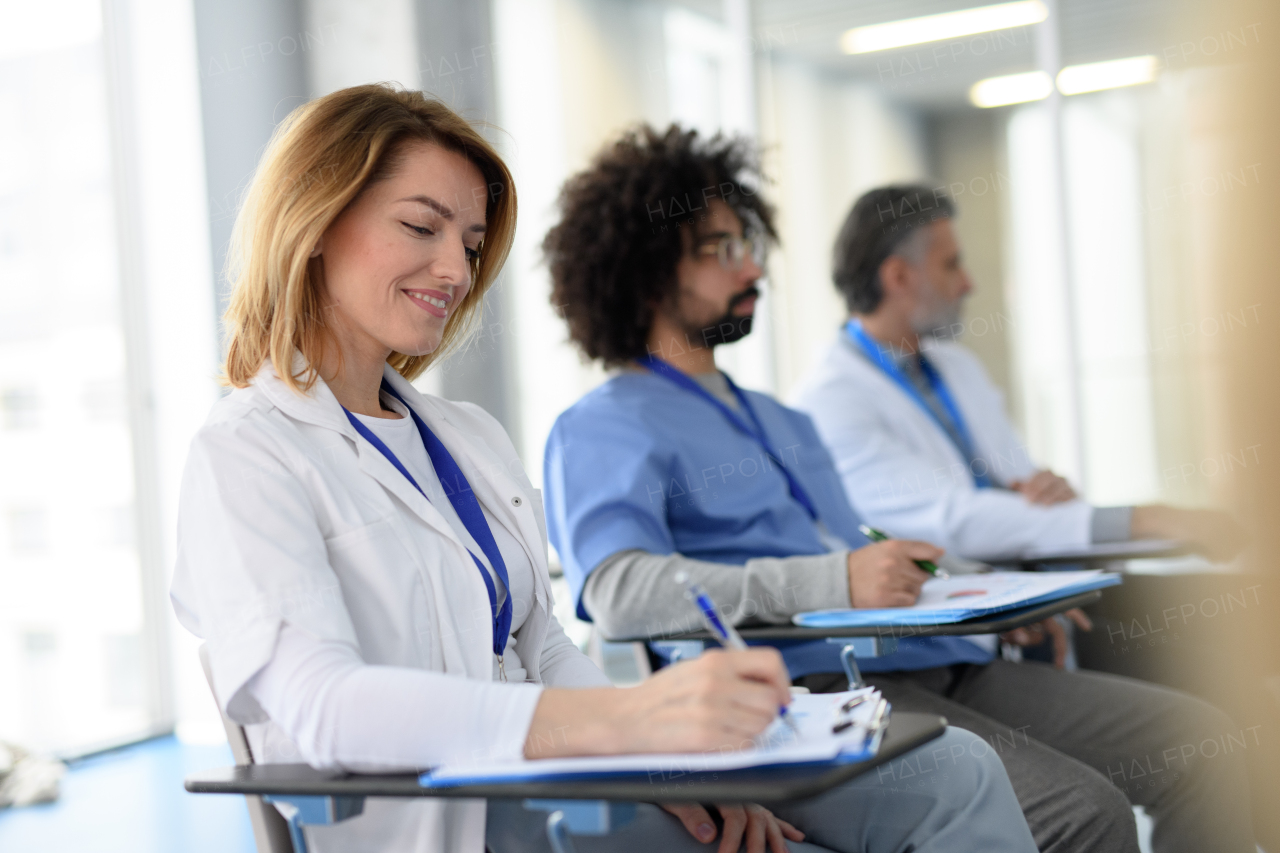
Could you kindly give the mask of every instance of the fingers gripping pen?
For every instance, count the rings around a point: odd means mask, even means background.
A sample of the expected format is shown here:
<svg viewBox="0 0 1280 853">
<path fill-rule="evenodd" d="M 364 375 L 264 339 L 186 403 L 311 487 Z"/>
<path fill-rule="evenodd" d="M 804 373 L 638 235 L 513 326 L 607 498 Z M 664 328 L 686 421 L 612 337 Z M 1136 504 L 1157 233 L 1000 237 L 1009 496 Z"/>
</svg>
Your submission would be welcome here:
<svg viewBox="0 0 1280 853">
<path fill-rule="evenodd" d="M 749 647 L 733 627 L 722 619 L 716 606 L 704 588 L 699 584 L 691 580 L 685 572 L 679 572 L 674 579 L 685 586 L 688 595 L 698 608 L 707 629 L 726 649 L 745 650 Z M 784 704 L 779 710 L 779 716 L 798 736 L 799 730 Z"/>
<path fill-rule="evenodd" d="M 940 579 L 950 579 L 951 575 L 948 571 L 937 566 L 934 562 L 926 560 L 912 560 L 920 569 Z M 859 531 L 873 542 L 889 541 L 890 537 L 880 530 L 864 525 L 859 525 Z"/>
</svg>

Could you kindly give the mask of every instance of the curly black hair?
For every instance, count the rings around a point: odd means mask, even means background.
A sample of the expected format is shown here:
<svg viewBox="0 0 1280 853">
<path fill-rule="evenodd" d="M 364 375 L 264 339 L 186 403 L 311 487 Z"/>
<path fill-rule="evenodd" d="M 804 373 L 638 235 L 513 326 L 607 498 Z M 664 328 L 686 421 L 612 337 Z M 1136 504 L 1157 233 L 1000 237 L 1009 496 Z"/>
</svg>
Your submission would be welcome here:
<svg viewBox="0 0 1280 853">
<path fill-rule="evenodd" d="M 588 168 L 567 180 L 559 196 L 560 221 L 547 233 L 542 245 L 553 282 L 551 302 L 566 320 L 571 338 L 587 357 L 613 367 L 645 354 L 655 308 L 676 291 L 675 267 L 688 249 L 681 231 L 705 217 L 712 200 L 722 200 L 736 213 L 751 238 L 777 242 L 773 207 L 758 194 L 764 180 L 757 148 L 746 138 L 722 136 L 702 140 L 697 132 L 673 124 L 662 134 L 648 124 L 635 127 L 598 153 Z"/>
</svg>

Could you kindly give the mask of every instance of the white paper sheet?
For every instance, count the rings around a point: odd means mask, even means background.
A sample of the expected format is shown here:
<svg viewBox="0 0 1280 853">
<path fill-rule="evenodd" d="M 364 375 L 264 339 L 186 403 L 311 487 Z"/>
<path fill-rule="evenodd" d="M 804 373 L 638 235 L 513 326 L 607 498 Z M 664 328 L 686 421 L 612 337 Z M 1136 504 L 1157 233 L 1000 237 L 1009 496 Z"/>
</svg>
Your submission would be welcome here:
<svg viewBox="0 0 1280 853">
<path fill-rule="evenodd" d="M 436 768 L 419 778 L 422 785 L 432 787 L 488 782 L 600 776 L 634 773 L 692 773 L 773 765 L 831 761 L 835 759 L 854 761 L 873 755 L 879 739 L 869 735 L 868 727 L 881 696 L 873 687 L 850 692 L 794 696 L 788 711 L 799 730 L 799 736 L 779 718 L 755 742 L 741 750 L 680 754 L 631 754 L 614 756 L 479 762 Z M 847 700 L 860 696 L 866 698 L 848 713 L 839 709 Z M 855 724 L 839 733 L 832 732 L 834 724 L 847 719 Z"/>
</svg>

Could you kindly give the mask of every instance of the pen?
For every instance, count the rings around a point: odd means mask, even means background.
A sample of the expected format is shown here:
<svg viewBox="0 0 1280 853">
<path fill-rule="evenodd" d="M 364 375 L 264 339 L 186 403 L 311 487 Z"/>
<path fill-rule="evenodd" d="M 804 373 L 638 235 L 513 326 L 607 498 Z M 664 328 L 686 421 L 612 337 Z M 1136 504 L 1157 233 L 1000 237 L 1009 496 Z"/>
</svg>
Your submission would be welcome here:
<svg viewBox="0 0 1280 853">
<path fill-rule="evenodd" d="M 739 650 L 750 648 L 732 626 L 722 620 L 716 607 L 709 595 L 701 585 L 690 580 L 686 572 L 679 572 L 674 580 L 685 585 L 689 596 L 697 606 L 707 628 L 724 647 Z M 779 717 L 799 736 L 799 730 L 785 705 L 779 708 Z"/>
<path fill-rule="evenodd" d="M 939 568 L 934 562 L 926 560 L 912 560 L 916 565 L 924 571 L 940 579 L 948 579 L 952 576 L 944 569 Z M 874 542 L 888 541 L 891 537 L 879 530 L 865 525 L 860 525 L 859 529 L 866 537 Z"/>
</svg>

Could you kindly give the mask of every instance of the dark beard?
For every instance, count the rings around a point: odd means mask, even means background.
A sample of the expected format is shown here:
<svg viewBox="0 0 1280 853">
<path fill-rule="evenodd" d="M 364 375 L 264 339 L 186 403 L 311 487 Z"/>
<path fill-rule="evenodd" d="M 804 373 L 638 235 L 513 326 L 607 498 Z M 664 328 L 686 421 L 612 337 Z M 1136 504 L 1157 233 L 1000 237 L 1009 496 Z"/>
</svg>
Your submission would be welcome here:
<svg viewBox="0 0 1280 853">
<path fill-rule="evenodd" d="M 697 337 L 705 347 L 711 348 L 717 345 L 734 343 L 751 333 L 753 322 L 753 315 L 735 316 L 733 312 L 737 305 L 749 298 L 759 296 L 759 289 L 753 286 L 731 299 L 724 315 L 712 324 L 704 327 L 697 332 Z"/>
</svg>

